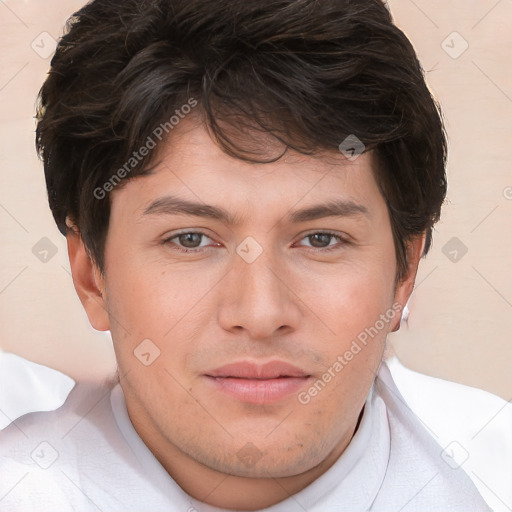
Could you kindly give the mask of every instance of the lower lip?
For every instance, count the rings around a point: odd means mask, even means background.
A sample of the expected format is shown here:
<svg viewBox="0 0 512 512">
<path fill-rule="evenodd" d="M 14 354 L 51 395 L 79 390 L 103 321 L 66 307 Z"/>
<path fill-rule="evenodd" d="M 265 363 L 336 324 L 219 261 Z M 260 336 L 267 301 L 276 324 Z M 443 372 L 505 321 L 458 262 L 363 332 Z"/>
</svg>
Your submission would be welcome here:
<svg viewBox="0 0 512 512">
<path fill-rule="evenodd" d="M 308 381 L 308 377 L 286 377 L 267 379 L 250 379 L 226 377 L 212 377 L 208 376 L 208 378 L 217 389 L 224 393 L 245 403 L 260 404 L 267 404 L 277 402 L 299 391 Z"/>
</svg>

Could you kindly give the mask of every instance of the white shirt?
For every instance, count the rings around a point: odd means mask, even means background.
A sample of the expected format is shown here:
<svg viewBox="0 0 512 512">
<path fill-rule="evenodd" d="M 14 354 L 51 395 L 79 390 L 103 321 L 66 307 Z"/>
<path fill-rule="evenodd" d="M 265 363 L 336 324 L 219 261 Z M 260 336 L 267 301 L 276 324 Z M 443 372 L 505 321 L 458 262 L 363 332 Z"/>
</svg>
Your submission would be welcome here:
<svg viewBox="0 0 512 512">
<path fill-rule="evenodd" d="M 61 407 L 75 384 L 74 380 L 61 372 L 33 362 L 12 353 L 5 352 L 0 349 L 0 430 L 6 427 L 21 416 L 34 411 L 50 411 Z"/>
<path fill-rule="evenodd" d="M 484 499 L 495 512 L 512 512 L 512 403 L 484 390 L 422 374 L 403 366 L 395 356 L 386 361 L 394 381 L 408 405 L 435 439 L 444 449 L 444 455 L 450 454 L 454 460 L 446 460 L 452 465 L 460 465 L 472 480 Z"/>
<path fill-rule="evenodd" d="M 130 422 L 121 387 L 106 381 L 102 386 L 77 385 L 62 408 L 52 412 L 39 412 L 26 415 L 0 433 L 0 511 L 79 511 L 218 512 L 222 510 L 192 499 L 176 484 L 140 438 Z M 359 428 L 345 451 L 330 469 L 302 491 L 264 511 L 271 512 L 485 512 L 490 511 L 471 481 L 461 468 L 453 469 L 441 455 L 442 449 L 405 404 L 392 379 L 388 367 L 383 363 L 369 393 Z"/>
</svg>

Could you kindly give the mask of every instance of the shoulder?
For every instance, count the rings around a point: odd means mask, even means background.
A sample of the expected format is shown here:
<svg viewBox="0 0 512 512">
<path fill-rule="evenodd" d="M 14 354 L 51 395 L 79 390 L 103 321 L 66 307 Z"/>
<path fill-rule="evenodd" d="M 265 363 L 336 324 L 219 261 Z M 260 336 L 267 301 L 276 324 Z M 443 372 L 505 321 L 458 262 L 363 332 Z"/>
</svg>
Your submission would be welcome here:
<svg viewBox="0 0 512 512">
<path fill-rule="evenodd" d="M 387 364 L 401 396 L 421 423 L 442 448 L 441 457 L 451 467 L 461 467 L 469 476 L 483 497 L 496 512 L 500 511 L 507 512 L 512 509 L 512 488 L 509 484 L 512 480 L 512 404 L 492 393 L 473 387 L 421 374 L 403 366 L 397 358 L 392 358 Z"/>
<path fill-rule="evenodd" d="M 88 509 L 91 503 L 78 491 L 82 468 L 97 464 L 99 452 L 111 449 L 113 439 L 118 438 L 110 405 L 110 393 L 115 381 L 105 381 L 100 383 L 92 383 L 80 382 L 73 388 L 64 404 L 56 410 L 43 412 L 31 412 L 11 422 L 0 434 L 0 471 L 3 476 L 0 482 L 0 496 L 2 496 L 2 506 L 10 505 L 17 510 L 32 510 L 37 502 L 39 510 L 51 510 L 53 506 L 69 505 L 71 495 L 74 503 Z"/>
<path fill-rule="evenodd" d="M 117 381 L 106 381 L 100 384 L 78 383 L 62 407 L 54 411 L 30 413 L 10 424 L 0 435 L 0 510 L 51 512 L 58 510 L 108 510 L 112 512 L 123 512 L 144 510 L 161 511 L 172 509 L 173 505 L 182 510 L 190 509 L 187 499 L 147 447 L 143 451 L 126 440 L 121 427 L 128 427 L 121 421 L 130 421 L 116 416 L 115 399 L 123 395 Z"/>
<path fill-rule="evenodd" d="M 3 450 L 15 440 L 25 438 L 35 438 L 46 435 L 63 435 L 78 422 L 89 416 L 95 408 L 103 412 L 109 409 L 109 395 L 115 384 L 115 379 L 98 382 L 78 382 L 72 389 L 63 405 L 54 410 L 48 411 L 36 411 L 30 412 L 11 422 L 0 434 L 0 446 Z M 92 417 L 98 418 L 93 413 Z"/>
<path fill-rule="evenodd" d="M 35 411 L 49 411 L 54 410 L 62 406 L 71 390 L 75 385 L 75 381 L 70 377 L 59 371 L 31 361 L 13 353 L 3 352 L 0 348 L 0 430 L 27 413 Z"/>
<path fill-rule="evenodd" d="M 391 442 L 390 457 L 382 491 L 378 498 L 385 500 L 400 498 L 401 502 L 397 504 L 406 512 L 430 510 L 445 510 L 461 512 L 472 511 L 490 511 L 490 509 L 460 464 L 456 464 L 450 455 L 439 442 L 437 434 L 418 418 L 405 401 L 394 382 L 388 367 L 384 362 L 375 381 L 376 399 L 382 399 L 386 406 Z"/>
</svg>

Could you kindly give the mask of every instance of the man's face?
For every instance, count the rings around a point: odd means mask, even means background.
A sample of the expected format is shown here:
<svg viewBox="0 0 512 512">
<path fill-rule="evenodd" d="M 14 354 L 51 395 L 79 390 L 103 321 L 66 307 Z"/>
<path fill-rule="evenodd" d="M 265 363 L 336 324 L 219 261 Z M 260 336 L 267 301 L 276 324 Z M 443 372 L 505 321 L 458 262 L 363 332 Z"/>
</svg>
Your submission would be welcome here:
<svg viewBox="0 0 512 512">
<path fill-rule="evenodd" d="M 258 164 L 244 162 L 224 154 L 202 128 L 184 122 L 175 131 L 152 174 L 134 179 L 112 194 L 111 218 L 106 242 L 104 291 L 121 381 L 131 419 L 141 436 L 162 461 L 171 451 L 221 473 L 253 477 L 297 475 L 338 457 L 349 442 L 382 357 L 386 335 L 400 316 L 391 320 L 394 302 L 407 300 L 402 284 L 395 289 L 395 252 L 387 207 L 373 176 L 371 155 L 365 154 L 350 162 L 340 152 L 313 158 L 291 152 L 276 163 Z M 177 210 L 170 198 L 197 204 L 196 213 Z M 338 215 L 327 215 L 321 208 L 338 204 Z M 213 209 L 220 209 L 229 219 L 212 216 Z"/>
</svg>

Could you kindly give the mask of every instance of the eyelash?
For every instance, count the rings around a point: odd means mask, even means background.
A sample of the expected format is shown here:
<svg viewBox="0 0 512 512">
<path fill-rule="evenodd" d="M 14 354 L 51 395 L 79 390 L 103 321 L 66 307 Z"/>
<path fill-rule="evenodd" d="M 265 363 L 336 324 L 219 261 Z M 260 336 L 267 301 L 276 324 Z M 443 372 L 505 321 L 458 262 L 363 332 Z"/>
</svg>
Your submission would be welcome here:
<svg viewBox="0 0 512 512">
<path fill-rule="evenodd" d="M 204 248 L 199 247 L 191 249 L 185 248 L 178 245 L 171 241 L 178 237 L 182 235 L 191 234 L 198 234 L 210 238 L 207 234 L 201 231 L 186 231 L 179 233 L 175 234 L 171 237 L 169 237 L 162 241 L 162 245 L 166 245 L 170 243 L 173 243 L 178 251 L 184 253 L 196 253 L 201 252 Z M 329 231 L 314 231 L 303 236 L 301 240 L 307 238 L 316 234 L 327 235 L 338 239 L 340 244 L 341 243 L 344 245 L 350 243 L 347 239 L 333 232 Z M 336 246 L 329 246 L 325 248 L 315 248 L 310 246 L 306 246 L 308 250 L 311 250 L 323 252 L 329 252 L 335 250 L 339 250 L 341 247 L 334 245 Z"/>
</svg>

